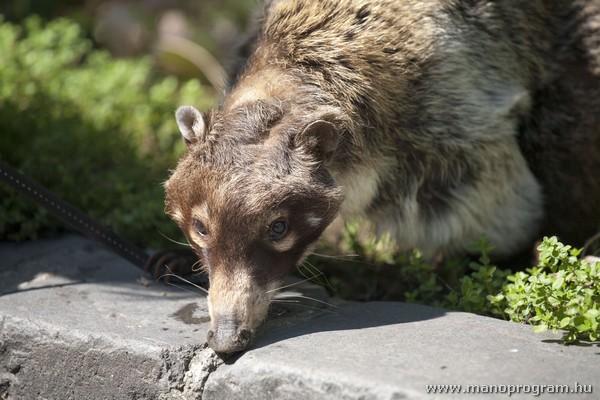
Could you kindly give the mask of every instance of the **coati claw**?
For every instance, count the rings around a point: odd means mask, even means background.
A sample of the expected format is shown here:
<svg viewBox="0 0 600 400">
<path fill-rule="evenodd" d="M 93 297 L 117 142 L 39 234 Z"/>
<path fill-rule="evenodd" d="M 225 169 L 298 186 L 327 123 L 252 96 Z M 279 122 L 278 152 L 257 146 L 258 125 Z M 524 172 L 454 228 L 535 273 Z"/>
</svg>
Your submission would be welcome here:
<svg viewBox="0 0 600 400">
<path fill-rule="evenodd" d="M 198 258 L 192 250 L 186 249 L 168 249 L 170 250 L 158 251 L 149 257 L 144 268 L 148 272 L 156 279 L 168 282 L 172 281 L 173 275 L 179 275 L 189 280 L 198 281 L 197 277 L 199 274 Z M 202 278 L 200 283 L 206 283 L 206 277 L 201 273 Z"/>
</svg>

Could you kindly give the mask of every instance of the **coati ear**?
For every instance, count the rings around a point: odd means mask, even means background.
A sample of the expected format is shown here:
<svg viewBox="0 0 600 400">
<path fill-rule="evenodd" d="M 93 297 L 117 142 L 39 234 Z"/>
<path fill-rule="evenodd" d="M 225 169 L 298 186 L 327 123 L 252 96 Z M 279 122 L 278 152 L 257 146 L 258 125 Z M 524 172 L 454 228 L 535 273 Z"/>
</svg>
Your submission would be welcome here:
<svg viewBox="0 0 600 400">
<path fill-rule="evenodd" d="M 190 145 L 200 140 L 204 139 L 206 131 L 206 124 L 202 113 L 192 106 L 180 106 L 177 110 L 175 114 L 178 127 L 187 145 Z"/>
<path fill-rule="evenodd" d="M 331 158 L 339 143 L 339 128 L 336 124 L 337 119 L 332 115 L 326 115 L 310 122 L 306 125 L 301 132 L 297 134 L 294 140 L 295 145 L 299 147 L 303 147 L 319 159 L 327 161 Z"/>
</svg>

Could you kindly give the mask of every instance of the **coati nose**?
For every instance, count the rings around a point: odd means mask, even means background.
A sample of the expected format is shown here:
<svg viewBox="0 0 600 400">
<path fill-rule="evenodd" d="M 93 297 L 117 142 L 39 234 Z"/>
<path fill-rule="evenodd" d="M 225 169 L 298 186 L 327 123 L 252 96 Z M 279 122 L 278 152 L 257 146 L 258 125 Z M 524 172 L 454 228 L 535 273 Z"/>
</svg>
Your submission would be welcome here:
<svg viewBox="0 0 600 400">
<path fill-rule="evenodd" d="M 246 349 L 250 343 L 252 336 L 251 330 L 244 328 L 240 328 L 238 323 L 234 320 L 228 319 L 219 319 L 213 322 L 214 329 L 209 330 L 207 334 L 207 340 L 208 344 L 215 352 L 222 353 L 233 353 Z"/>
</svg>

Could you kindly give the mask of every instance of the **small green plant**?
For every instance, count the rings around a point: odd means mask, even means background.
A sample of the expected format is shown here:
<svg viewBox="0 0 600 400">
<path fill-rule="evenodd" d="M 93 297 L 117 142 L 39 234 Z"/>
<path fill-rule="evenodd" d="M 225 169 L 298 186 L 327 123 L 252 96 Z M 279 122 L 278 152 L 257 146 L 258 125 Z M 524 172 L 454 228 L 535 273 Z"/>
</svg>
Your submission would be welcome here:
<svg viewBox="0 0 600 400">
<path fill-rule="evenodd" d="M 0 17 L 0 157 L 61 196 L 112 227 L 118 232 L 143 245 L 160 246 L 164 239 L 161 235 L 178 236 L 177 228 L 164 216 L 162 184 L 183 148 L 173 121 L 173 111 L 178 104 L 189 103 L 205 107 L 212 101 L 196 80 L 181 84 L 174 78 L 160 78 L 156 76 L 148 59 L 116 60 L 103 51 L 94 49 L 77 24 L 62 18 L 43 24 L 39 18 L 29 18 L 20 25 L 3 22 Z M 43 209 L 4 187 L 0 187 L 0 239 L 20 240 L 32 238 L 61 228 L 61 224 L 50 217 Z"/>
<path fill-rule="evenodd" d="M 597 341 L 600 337 L 600 263 L 592 263 L 579 259 L 580 251 L 558 241 L 556 237 L 545 238 L 538 248 L 539 254 L 539 265 L 524 272 L 518 272 L 508 277 L 509 281 L 496 296 L 489 297 L 490 303 L 503 308 L 506 315 L 513 321 L 526 322 L 535 326 L 536 331 L 544 331 L 548 329 L 561 330 L 565 332 L 563 339 L 567 344 L 582 340 Z"/>
</svg>

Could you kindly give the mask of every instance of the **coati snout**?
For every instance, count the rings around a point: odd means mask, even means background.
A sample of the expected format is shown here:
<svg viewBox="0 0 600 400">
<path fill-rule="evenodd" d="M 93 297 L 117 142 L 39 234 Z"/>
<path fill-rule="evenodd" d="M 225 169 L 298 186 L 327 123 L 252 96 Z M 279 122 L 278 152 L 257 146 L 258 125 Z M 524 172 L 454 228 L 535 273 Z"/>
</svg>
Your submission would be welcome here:
<svg viewBox="0 0 600 400">
<path fill-rule="evenodd" d="M 600 3 L 595 0 L 425 0 L 269 0 L 231 75 L 222 103 L 208 115 L 189 107 L 180 108 L 175 117 L 188 148 L 166 186 L 167 211 L 180 226 L 210 274 L 211 347 L 226 353 L 244 348 L 266 314 L 269 302 L 283 275 L 299 261 L 333 218 L 365 217 L 377 233 L 389 234 L 401 251 L 418 247 L 426 257 L 462 254 L 483 237 L 492 244 L 494 257 L 508 257 L 528 249 L 541 235 L 556 235 L 577 246 L 599 229 L 600 179 L 600 40 Z"/>
<path fill-rule="evenodd" d="M 200 258 L 203 267 L 209 273 L 210 285 L 208 301 L 212 327 L 208 337 L 209 344 L 217 351 L 228 353 L 244 349 L 256 329 L 266 316 L 270 301 L 282 279 L 305 255 L 308 248 L 321 234 L 336 214 L 342 199 L 341 192 L 324 166 L 322 161 L 335 146 L 335 119 L 330 109 L 299 116 L 281 117 L 281 109 L 271 104 L 260 102 L 205 116 L 192 107 L 181 107 L 176 114 L 178 126 L 188 146 L 188 152 L 166 184 L 166 211 L 179 225 Z"/>
</svg>

